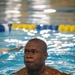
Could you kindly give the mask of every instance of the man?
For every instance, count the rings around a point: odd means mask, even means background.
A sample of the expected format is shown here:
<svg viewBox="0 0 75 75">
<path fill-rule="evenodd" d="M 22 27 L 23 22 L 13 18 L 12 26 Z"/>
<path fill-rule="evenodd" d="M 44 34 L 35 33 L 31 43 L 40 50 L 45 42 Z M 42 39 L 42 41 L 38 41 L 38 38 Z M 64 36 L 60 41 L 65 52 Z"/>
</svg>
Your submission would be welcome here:
<svg viewBox="0 0 75 75">
<path fill-rule="evenodd" d="M 47 45 L 43 40 L 36 38 L 29 40 L 26 45 L 24 51 L 24 62 L 26 66 L 26 67 L 23 68 L 15 73 L 11 74 L 14 75 L 69 75 L 65 73 L 63 73 L 53 68 L 49 67 L 45 65 L 45 60 L 47 57 L 48 56 L 47 51 Z"/>
</svg>

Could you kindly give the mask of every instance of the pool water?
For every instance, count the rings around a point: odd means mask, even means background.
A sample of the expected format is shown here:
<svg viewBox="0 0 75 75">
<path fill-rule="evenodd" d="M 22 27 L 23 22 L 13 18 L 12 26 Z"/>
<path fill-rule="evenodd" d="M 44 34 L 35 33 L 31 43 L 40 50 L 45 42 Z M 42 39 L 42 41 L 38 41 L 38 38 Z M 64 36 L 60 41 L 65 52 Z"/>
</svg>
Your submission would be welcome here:
<svg viewBox="0 0 75 75">
<path fill-rule="evenodd" d="M 64 72 L 69 73 L 74 75 L 75 73 L 75 33 L 71 32 L 73 33 L 69 32 L 60 32 L 56 31 L 44 30 L 39 31 L 35 30 L 33 31 L 32 29 L 31 31 L 25 30 L 13 30 L 10 32 L 1 32 L 0 35 L 0 48 L 14 48 L 14 47 L 23 45 L 24 46 L 29 39 L 37 37 L 38 38 L 42 39 L 47 43 L 48 47 L 47 51 L 48 53 L 48 58 L 46 60 L 46 65 L 50 66 Z M 25 66 L 23 61 L 23 57 L 24 53 L 23 49 L 19 50 L 20 51 L 16 50 L 12 50 L 14 51 L 0 53 L 0 75 L 9 75 L 14 72 L 24 67 Z"/>
</svg>

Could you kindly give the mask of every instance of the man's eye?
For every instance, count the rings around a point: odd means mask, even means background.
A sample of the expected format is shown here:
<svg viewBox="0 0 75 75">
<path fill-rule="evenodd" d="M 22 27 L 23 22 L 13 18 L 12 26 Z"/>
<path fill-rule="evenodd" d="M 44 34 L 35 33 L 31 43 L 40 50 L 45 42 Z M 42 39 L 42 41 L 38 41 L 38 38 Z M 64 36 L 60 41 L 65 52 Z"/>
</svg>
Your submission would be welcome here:
<svg viewBox="0 0 75 75">
<path fill-rule="evenodd" d="M 30 53 L 27 51 L 25 51 L 25 53 Z"/>
<path fill-rule="evenodd" d="M 38 53 L 36 51 L 32 51 L 33 55 L 34 54 Z"/>
</svg>

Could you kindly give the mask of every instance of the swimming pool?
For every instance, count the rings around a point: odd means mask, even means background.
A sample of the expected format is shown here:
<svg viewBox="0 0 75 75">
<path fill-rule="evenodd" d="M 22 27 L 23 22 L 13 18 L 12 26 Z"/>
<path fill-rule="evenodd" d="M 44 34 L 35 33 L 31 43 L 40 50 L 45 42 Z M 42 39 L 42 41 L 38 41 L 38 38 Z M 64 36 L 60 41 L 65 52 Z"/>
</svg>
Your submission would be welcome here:
<svg viewBox="0 0 75 75">
<path fill-rule="evenodd" d="M 28 40 L 35 37 L 40 38 L 47 42 L 48 47 L 47 52 L 48 50 L 48 57 L 46 61 L 46 65 L 48 65 L 54 68 L 61 70 L 61 71 L 73 74 L 75 74 L 75 33 L 71 32 L 73 33 L 69 32 L 70 33 L 66 32 L 60 32 L 56 31 L 44 30 L 39 31 L 35 30 L 34 31 L 32 30 L 30 31 L 26 30 L 22 30 L 18 29 L 20 30 L 13 30 L 10 32 L 6 31 L 8 32 L 1 32 L 0 35 L 0 48 L 12 48 L 18 46 L 25 45 L 25 44 L 27 41 Z M 19 51 L 15 50 L 7 53 L 3 52 L 5 53 L 0 53 L 0 75 L 9 75 L 14 72 L 25 66 L 23 62 L 23 51 L 22 49 Z"/>
</svg>

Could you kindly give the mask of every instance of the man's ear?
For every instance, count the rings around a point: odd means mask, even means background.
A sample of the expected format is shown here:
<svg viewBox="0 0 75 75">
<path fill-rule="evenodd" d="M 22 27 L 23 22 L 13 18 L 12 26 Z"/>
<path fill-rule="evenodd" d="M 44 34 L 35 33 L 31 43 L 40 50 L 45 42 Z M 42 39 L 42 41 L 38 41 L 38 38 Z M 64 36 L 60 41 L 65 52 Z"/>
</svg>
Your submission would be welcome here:
<svg viewBox="0 0 75 75">
<path fill-rule="evenodd" d="M 44 56 L 45 60 L 48 56 L 48 53 L 45 53 Z"/>
</svg>

